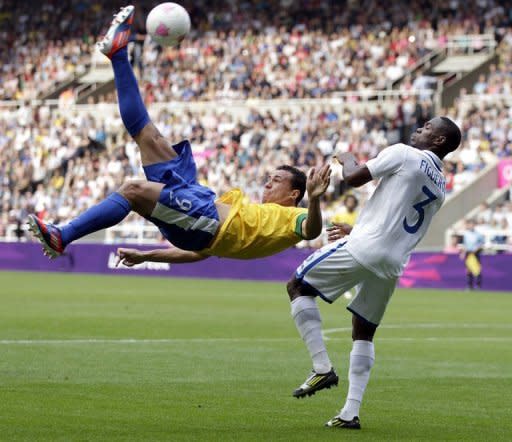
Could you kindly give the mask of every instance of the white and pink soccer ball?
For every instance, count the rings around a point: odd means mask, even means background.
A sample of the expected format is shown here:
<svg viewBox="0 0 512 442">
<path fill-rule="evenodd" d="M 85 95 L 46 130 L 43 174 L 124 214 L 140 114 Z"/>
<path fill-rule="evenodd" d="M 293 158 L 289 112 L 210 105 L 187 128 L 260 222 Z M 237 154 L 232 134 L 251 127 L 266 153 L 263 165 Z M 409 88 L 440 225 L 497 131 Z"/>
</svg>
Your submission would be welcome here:
<svg viewBox="0 0 512 442">
<path fill-rule="evenodd" d="M 167 2 L 158 5 L 151 10 L 146 19 L 146 30 L 155 42 L 163 46 L 173 46 L 181 42 L 190 30 L 191 24 L 190 17 L 187 11 L 181 5 L 171 2 Z"/>
</svg>

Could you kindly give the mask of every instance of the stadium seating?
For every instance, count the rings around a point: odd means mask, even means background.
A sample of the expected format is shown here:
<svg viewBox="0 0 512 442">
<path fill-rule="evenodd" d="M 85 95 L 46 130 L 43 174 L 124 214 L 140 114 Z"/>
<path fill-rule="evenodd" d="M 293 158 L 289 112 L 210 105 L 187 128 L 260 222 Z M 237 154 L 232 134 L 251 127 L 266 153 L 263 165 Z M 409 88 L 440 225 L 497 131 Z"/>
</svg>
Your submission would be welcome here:
<svg viewBox="0 0 512 442">
<path fill-rule="evenodd" d="M 125 177 L 141 176 L 136 146 L 128 139 L 118 115 L 105 119 L 101 113 L 97 119 L 88 112 L 65 114 L 42 107 L 28 114 L 23 107 L 16 113 L 7 110 L 1 120 L 6 137 L 1 141 L 4 177 L 2 184 L 3 206 L 2 215 L 5 225 L 23 218 L 32 206 L 38 213 L 63 221 L 75 216 L 78 212 L 103 198 L 118 187 Z M 163 133 L 171 139 L 191 138 L 195 149 L 200 179 L 220 193 L 232 187 L 241 186 L 254 201 L 260 199 L 261 183 L 265 176 L 276 164 L 290 163 L 304 167 L 310 167 L 328 160 L 334 152 L 349 150 L 356 152 L 362 161 L 372 157 L 394 137 L 399 140 L 401 129 L 393 118 L 371 113 L 359 115 L 346 110 L 340 114 L 332 109 L 310 110 L 300 112 L 283 112 L 279 118 L 252 110 L 245 121 L 237 121 L 234 115 L 227 112 L 219 114 L 211 113 L 196 114 L 162 110 L 152 116 Z M 449 162 L 458 166 L 452 173 L 449 190 L 455 190 L 467 183 L 485 162 L 480 155 L 470 161 L 471 155 L 465 153 L 473 146 L 468 142 L 458 155 Z M 467 127 L 468 138 L 473 132 L 482 131 L 481 119 L 475 119 L 471 110 L 462 124 Z M 329 191 L 328 201 L 334 201 L 344 189 L 332 187 Z M 371 185 L 359 196 L 364 201 L 371 190 Z M 489 158 L 496 155 L 491 148 L 485 152 Z"/>
<path fill-rule="evenodd" d="M 349 150 L 357 153 L 362 161 L 375 156 L 385 145 L 407 140 L 410 132 L 433 116 L 433 100 L 407 73 L 409 68 L 435 48 L 444 45 L 450 35 L 484 32 L 493 24 L 499 41 L 500 63 L 478 79 L 472 90 L 480 96 L 472 101 L 464 93 L 448 114 L 464 128 L 464 148 L 447 160 L 448 191 L 458 191 L 468 185 L 486 165 L 496 159 L 511 155 L 511 137 L 507 122 L 512 111 L 508 101 L 487 100 L 481 95 L 494 96 L 510 92 L 511 75 L 510 50 L 512 34 L 501 30 L 507 25 L 506 5 L 488 8 L 475 1 L 451 5 L 440 11 L 421 11 L 421 1 L 395 2 L 393 8 L 367 0 L 367 13 L 357 18 L 365 27 L 352 25 L 355 11 L 332 2 L 321 2 L 320 7 L 309 2 L 296 2 L 288 8 L 276 3 L 247 2 L 228 12 L 222 2 L 196 2 L 189 5 L 197 31 L 178 49 L 160 50 L 139 36 L 133 50 L 135 65 L 151 115 L 166 137 L 177 141 L 185 137 L 192 140 L 199 167 L 199 178 L 219 193 L 238 185 L 254 200 L 258 200 L 264 175 L 277 164 L 288 163 L 305 168 L 327 161 L 336 152 Z M 15 238 L 27 213 L 33 211 L 57 221 L 66 221 L 115 190 L 125 178 L 141 175 L 136 147 L 126 134 L 114 103 L 114 91 L 91 98 L 88 106 L 71 111 L 43 103 L 28 106 L 18 101 L 36 99 L 74 76 L 84 74 L 90 65 L 94 37 L 105 29 L 105 16 L 120 5 L 114 1 L 91 5 L 40 5 L 42 14 L 50 21 L 44 26 L 28 12 L 27 3 L 10 1 L 13 20 L 0 19 L 0 32 L 24 34 L 26 44 L 15 46 L 9 37 L 0 42 L 4 64 L 0 77 L 0 237 Z M 158 239 L 153 229 L 131 216 L 111 239 L 133 237 L 140 241 Z M 362 108 L 354 106 L 370 91 L 391 88 L 398 79 L 397 100 Z M 179 107 L 162 103 L 179 101 L 230 100 L 249 99 L 234 110 L 225 105 L 213 112 L 209 106 Z M 333 211 L 344 188 L 334 185 L 329 190 L 325 211 Z M 262 105 L 261 99 L 280 99 L 282 103 L 271 111 Z M 363 203 L 373 189 L 370 184 L 358 194 Z M 404 18 L 401 7 L 402 2 L 417 13 Z M 354 93 L 337 102 L 322 99 L 350 92 Z M 141 18 L 151 2 L 143 2 L 139 7 Z M 139 16 L 138 29 L 142 31 L 143 23 Z M 485 8 L 484 23 L 479 13 Z"/>
<path fill-rule="evenodd" d="M 307 1 L 285 3 L 248 1 L 239 5 L 235 3 L 227 10 L 224 2 L 182 2 L 192 13 L 195 31 L 179 50 L 161 51 L 148 44 L 134 53 L 136 66 L 145 67 L 143 87 L 148 90 L 148 97 L 156 101 L 260 97 L 320 97 L 353 90 L 382 89 L 399 79 L 419 60 L 431 50 L 446 44 L 448 36 L 484 31 L 479 12 L 486 12 L 486 26 L 506 20 L 506 5 L 489 10 L 478 1 L 465 2 L 466 7 L 456 4 L 443 10 L 421 8 L 421 1 L 396 1 L 390 9 L 385 3 L 366 1 L 365 13 L 342 2 L 320 2 L 319 6 Z M 12 1 L 6 1 L 6 12 L 0 21 L 0 32 L 7 37 L 0 42 L 3 70 L 0 82 L 0 100 L 27 100 L 47 95 L 52 89 L 76 75 L 84 74 L 90 64 L 95 38 L 105 29 L 107 17 L 121 5 L 120 1 L 36 4 Z M 138 11 L 135 42 L 142 43 L 144 28 L 143 18 L 152 2 L 143 1 L 137 3 Z M 411 12 L 409 18 L 402 15 L 405 5 Z M 14 44 L 15 35 L 25 36 Z"/>
<path fill-rule="evenodd" d="M 467 218 L 475 221 L 475 230 L 483 235 L 485 239 L 485 250 L 488 252 L 500 253 L 512 251 L 512 200 L 510 200 L 510 194 L 508 194 L 506 199 L 498 203 L 492 205 L 485 203 L 482 204 L 465 219 L 461 219 L 450 229 L 446 232 L 446 242 L 447 246 L 445 250 L 450 253 L 458 253 L 461 249 L 462 238 L 466 228 L 465 222 Z"/>
</svg>

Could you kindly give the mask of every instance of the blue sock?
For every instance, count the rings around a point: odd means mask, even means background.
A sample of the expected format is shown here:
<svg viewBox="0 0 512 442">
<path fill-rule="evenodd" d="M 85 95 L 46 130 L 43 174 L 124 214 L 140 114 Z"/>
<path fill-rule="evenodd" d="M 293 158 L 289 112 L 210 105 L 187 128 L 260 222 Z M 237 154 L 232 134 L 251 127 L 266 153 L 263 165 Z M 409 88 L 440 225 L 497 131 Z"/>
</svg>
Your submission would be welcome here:
<svg viewBox="0 0 512 442">
<path fill-rule="evenodd" d="M 66 225 L 58 227 L 61 233 L 63 247 L 75 240 L 94 232 L 110 227 L 119 223 L 130 213 L 131 209 L 130 203 L 120 193 L 113 193 L 104 200 L 98 204 L 90 208 Z"/>
<path fill-rule="evenodd" d="M 127 130 L 133 138 L 151 121 L 141 96 L 138 85 L 128 58 L 127 48 L 125 47 L 115 53 L 111 58 L 114 74 L 120 112 L 122 120 Z"/>
</svg>

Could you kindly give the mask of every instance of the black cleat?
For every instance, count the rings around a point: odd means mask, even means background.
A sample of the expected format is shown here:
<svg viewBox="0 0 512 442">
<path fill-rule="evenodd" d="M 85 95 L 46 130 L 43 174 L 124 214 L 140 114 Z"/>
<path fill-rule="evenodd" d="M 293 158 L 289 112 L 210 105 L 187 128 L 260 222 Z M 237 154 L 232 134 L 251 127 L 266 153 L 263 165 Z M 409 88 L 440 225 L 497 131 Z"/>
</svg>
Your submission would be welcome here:
<svg viewBox="0 0 512 442">
<path fill-rule="evenodd" d="M 318 374 L 313 370 L 311 374 L 305 381 L 302 385 L 293 392 L 293 396 L 297 398 L 301 398 L 315 394 L 315 392 L 324 389 L 328 389 L 333 386 L 337 386 L 339 379 L 333 368 L 329 372 L 322 374 Z"/>
<path fill-rule="evenodd" d="M 344 420 L 339 416 L 335 416 L 325 424 L 326 427 L 348 429 L 357 430 L 361 429 L 359 418 L 356 415 L 352 420 L 348 421 Z"/>
</svg>

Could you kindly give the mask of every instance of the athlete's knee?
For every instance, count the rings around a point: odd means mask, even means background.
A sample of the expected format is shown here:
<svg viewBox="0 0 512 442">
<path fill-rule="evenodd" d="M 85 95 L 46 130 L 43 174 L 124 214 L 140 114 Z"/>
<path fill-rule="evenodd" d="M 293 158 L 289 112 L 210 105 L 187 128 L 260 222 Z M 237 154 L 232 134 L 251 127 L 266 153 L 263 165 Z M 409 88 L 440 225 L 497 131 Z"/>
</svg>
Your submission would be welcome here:
<svg viewBox="0 0 512 442">
<path fill-rule="evenodd" d="M 302 296 L 306 296 L 316 298 L 317 294 L 309 285 L 304 283 L 303 281 L 298 279 L 294 276 L 289 281 L 287 284 L 287 291 L 289 295 L 290 301 L 293 301 L 298 298 Z"/>
<path fill-rule="evenodd" d="M 361 318 L 354 314 L 352 324 L 353 325 L 352 330 L 352 337 L 353 341 L 363 340 L 364 341 L 368 341 L 372 342 L 378 325 L 373 324 L 362 318 Z"/>
<path fill-rule="evenodd" d="M 352 333 L 352 337 L 353 341 L 362 340 L 368 341 L 372 342 L 375 331 L 369 330 L 353 330 Z"/>
<path fill-rule="evenodd" d="M 143 194 L 144 190 L 144 186 L 142 185 L 146 182 L 139 180 L 135 180 L 133 181 L 127 181 L 122 184 L 118 191 L 118 192 L 132 204 L 136 204 L 136 203 L 140 198 Z"/>
<path fill-rule="evenodd" d="M 290 296 L 290 301 L 292 301 L 300 296 L 300 294 L 297 289 L 297 277 L 296 279 L 295 276 L 291 279 L 290 279 L 286 285 L 286 290 L 288 293 L 289 298 Z"/>
<path fill-rule="evenodd" d="M 287 282 L 287 291 L 291 302 L 292 301 L 296 299 L 301 296 L 301 290 L 300 292 L 301 283 L 295 276 Z"/>
</svg>

